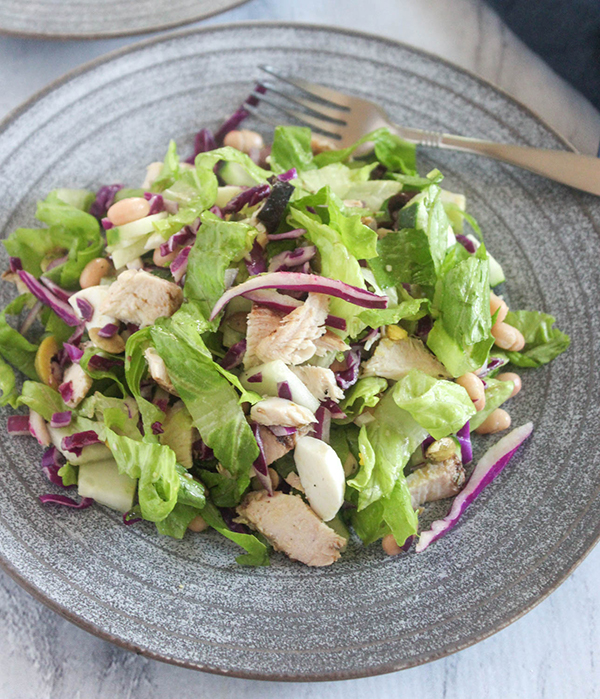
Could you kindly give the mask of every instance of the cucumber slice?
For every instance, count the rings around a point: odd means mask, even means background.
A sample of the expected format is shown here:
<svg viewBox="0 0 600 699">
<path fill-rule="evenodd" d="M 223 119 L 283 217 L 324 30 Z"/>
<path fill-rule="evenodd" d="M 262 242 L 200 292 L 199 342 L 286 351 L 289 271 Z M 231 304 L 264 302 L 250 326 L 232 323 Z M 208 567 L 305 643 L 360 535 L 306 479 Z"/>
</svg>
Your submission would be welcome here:
<svg viewBox="0 0 600 699">
<path fill-rule="evenodd" d="M 77 456 L 71 452 L 63 450 L 61 446 L 62 441 L 65 436 L 69 436 L 74 433 L 75 429 L 71 427 L 59 428 L 53 428 L 48 426 L 49 433 L 53 444 L 65 457 L 72 465 L 80 465 L 105 460 L 111 457 L 111 451 L 103 444 L 95 444 L 83 447 L 81 455 Z"/>
<path fill-rule="evenodd" d="M 106 231 L 108 246 L 123 245 L 127 245 L 133 243 L 136 239 L 154 232 L 154 223 L 167 217 L 167 212 L 163 211 L 111 229 Z"/>
<path fill-rule="evenodd" d="M 490 286 L 493 287 L 497 286 L 506 280 L 503 270 L 499 262 L 493 257 L 489 251 L 487 252 L 489 267 L 489 276 Z M 473 234 L 467 234 L 466 237 L 471 241 L 472 241 L 476 249 L 480 246 L 480 242 Z"/>
<path fill-rule="evenodd" d="M 87 212 L 95 199 L 95 195 L 91 192 L 83 189 L 76 189 L 60 188 L 55 190 L 56 196 L 63 202 L 73 207 Z"/>
<path fill-rule="evenodd" d="M 137 484 L 137 480 L 119 472 L 116 461 L 112 458 L 90 463 L 79 465 L 78 492 L 81 497 L 91 497 L 97 502 L 120 512 L 128 512 L 132 507 Z"/>
<path fill-rule="evenodd" d="M 110 251 L 115 268 L 119 269 L 147 252 L 145 246 L 150 236 L 146 235 L 141 238 L 130 245 L 119 247 Z"/>
<path fill-rule="evenodd" d="M 466 211 L 466 199 L 465 195 L 442 189 L 440 191 L 440 200 L 444 206 L 445 211 L 455 233 L 462 233 L 464 218 L 460 213 L 460 211 Z"/>
<path fill-rule="evenodd" d="M 252 187 L 258 184 L 258 181 L 251 177 L 245 169 L 240 164 L 233 162 L 224 162 L 219 171 L 219 175 L 226 185 L 243 186 Z"/>
<path fill-rule="evenodd" d="M 248 390 L 254 391 L 261 395 L 278 396 L 278 383 L 287 382 L 291 391 L 292 401 L 309 409 L 314 413 L 319 407 L 319 402 L 306 386 L 285 364 L 282 360 L 275 360 L 253 368 L 244 373 L 240 378 L 242 385 Z M 260 381 L 249 382 L 249 378 L 260 374 Z"/>
<path fill-rule="evenodd" d="M 228 185 L 227 186 L 219 187 L 215 204 L 221 208 L 225 206 L 228 202 L 243 191 L 243 187 Z"/>
<path fill-rule="evenodd" d="M 163 423 L 163 432 L 159 437 L 161 444 L 169 446 L 175 453 L 178 461 L 184 468 L 189 469 L 192 467 L 192 430 L 193 426 L 190 414 L 182 401 L 178 401 L 172 407 L 168 409 L 166 417 Z"/>
</svg>

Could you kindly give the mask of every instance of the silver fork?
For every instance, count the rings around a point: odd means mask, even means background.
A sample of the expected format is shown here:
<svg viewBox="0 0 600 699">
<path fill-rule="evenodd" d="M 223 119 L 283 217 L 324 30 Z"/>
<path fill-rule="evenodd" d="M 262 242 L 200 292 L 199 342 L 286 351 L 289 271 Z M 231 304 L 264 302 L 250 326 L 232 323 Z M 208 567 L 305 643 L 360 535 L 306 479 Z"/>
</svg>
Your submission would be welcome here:
<svg viewBox="0 0 600 699">
<path fill-rule="evenodd" d="M 267 65 L 259 67 L 278 81 L 276 86 L 269 83 L 263 83 L 268 93 L 256 91 L 252 94 L 258 101 L 267 103 L 276 110 L 310 127 L 332 141 L 338 149 L 347 147 L 372 130 L 385 126 L 402 138 L 418 145 L 461 151 L 485 156 L 517 166 L 574 188 L 600 196 L 600 158 L 563 151 L 543 149 L 491 142 L 477 139 L 405 127 L 392 123 L 383 108 L 368 100 L 352 96 L 299 78 L 280 75 Z M 245 104 L 246 108 L 258 118 L 274 126 L 282 123 L 266 117 L 256 106 Z M 303 94 L 289 94 L 280 87 L 281 83 L 293 86 Z"/>
</svg>

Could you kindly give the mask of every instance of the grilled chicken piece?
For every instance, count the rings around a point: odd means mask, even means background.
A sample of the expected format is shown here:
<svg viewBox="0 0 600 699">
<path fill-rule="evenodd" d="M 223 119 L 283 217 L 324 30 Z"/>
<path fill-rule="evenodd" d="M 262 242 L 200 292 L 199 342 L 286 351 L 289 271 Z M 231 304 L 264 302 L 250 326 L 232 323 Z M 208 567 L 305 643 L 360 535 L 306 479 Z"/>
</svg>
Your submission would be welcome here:
<svg viewBox="0 0 600 699">
<path fill-rule="evenodd" d="M 263 340 L 277 330 L 281 321 L 285 314 L 254 304 L 251 311 L 247 317 L 246 350 L 244 357 L 244 367 L 248 369 L 263 363 L 257 353 L 258 347 Z"/>
<path fill-rule="evenodd" d="M 393 380 L 399 380 L 409 373 L 412 369 L 418 369 L 435 378 L 450 378 L 444 366 L 430 353 L 419 339 L 407 338 L 395 341 L 386 337 L 380 341 L 373 355 L 363 366 L 362 376 L 377 376 Z"/>
<path fill-rule="evenodd" d="M 77 407 L 86 396 L 92 385 L 93 381 L 91 377 L 86 374 L 79 364 L 71 364 L 64 372 L 62 386 L 70 382 L 72 389 L 71 399 L 64 401 L 68 408 L 73 409 Z"/>
<path fill-rule="evenodd" d="M 297 366 L 290 368 L 304 383 L 312 395 L 320 401 L 327 399 L 333 400 L 337 402 L 344 398 L 344 393 L 337 385 L 335 375 L 331 369 L 314 366 Z"/>
<path fill-rule="evenodd" d="M 329 352 L 343 352 L 350 349 L 349 345 L 337 335 L 330 330 L 328 328 L 323 335 L 314 341 L 314 343 L 316 350 L 315 354 L 320 357 L 324 356 Z"/>
<path fill-rule="evenodd" d="M 109 288 L 109 292 L 100 309 L 104 313 L 122 321 L 135 324 L 142 328 L 152 325 L 159 317 L 169 317 L 177 311 L 183 302 L 183 293 L 181 288 L 176 284 L 150 274 L 142 270 L 127 270 L 119 275 L 117 279 Z"/>
<path fill-rule="evenodd" d="M 162 388 L 169 393 L 175 395 L 179 395 L 173 385 L 170 379 L 165 362 L 154 348 L 150 347 L 144 351 L 144 356 L 148 364 L 148 368 L 152 379 Z"/>
<path fill-rule="evenodd" d="M 265 490 L 249 493 L 236 509 L 240 516 L 238 520 L 258 531 L 269 540 L 275 550 L 281 551 L 292 559 L 297 560 L 309 566 L 328 566 L 340 558 L 340 550 L 347 544 L 345 540 L 320 520 L 310 507 L 298 495 L 287 495 L 277 490 L 271 497 Z"/>
<path fill-rule="evenodd" d="M 307 300 L 288 314 L 283 314 L 254 307 L 248 317 L 248 328 L 245 366 L 249 368 L 260 363 L 280 359 L 287 364 L 300 364 L 311 358 L 317 351 L 315 341 L 327 332 L 324 324 L 327 314 L 328 302 L 326 296 L 319 294 L 309 294 Z"/>
<path fill-rule="evenodd" d="M 271 464 L 295 448 L 296 434 L 277 437 L 265 426 L 260 425 L 259 428 L 260 436 L 262 441 L 264 457 L 267 465 Z"/>
<path fill-rule="evenodd" d="M 275 425 L 287 427 L 298 427 L 307 425 L 316 421 L 314 414 L 307 408 L 297 404 L 290 400 L 276 397 L 269 397 L 253 405 L 250 412 L 250 416 L 253 421 L 262 425 Z"/>
<path fill-rule="evenodd" d="M 417 469 L 407 477 L 406 481 L 411 497 L 411 503 L 414 509 L 425 503 L 454 496 L 460 492 L 465 482 L 465 472 L 459 457 L 455 456 L 440 462 L 429 464 Z"/>
</svg>

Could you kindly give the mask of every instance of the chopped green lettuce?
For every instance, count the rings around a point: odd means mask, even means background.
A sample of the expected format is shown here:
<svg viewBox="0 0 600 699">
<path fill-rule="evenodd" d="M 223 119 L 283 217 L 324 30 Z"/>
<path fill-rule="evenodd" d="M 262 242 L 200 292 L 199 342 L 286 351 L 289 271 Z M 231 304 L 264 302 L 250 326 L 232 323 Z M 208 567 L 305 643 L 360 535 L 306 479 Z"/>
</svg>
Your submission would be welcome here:
<svg viewBox="0 0 600 699">
<path fill-rule="evenodd" d="M 353 386 L 348 391 L 344 399 L 340 404 L 341 410 L 346 413 L 349 417 L 353 418 L 362 413 L 366 407 L 373 407 L 379 403 L 382 394 L 387 388 L 388 383 L 386 379 L 378 377 L 367 377 L 361 379 Z"/>
<path fill-rule="evenodd" d="M 427 346 L 436 356 L 454 379 L 468 372 L 472 372 L 483 366 L 487 360 L 490 350 L 494 343 L 494 339 L 492 335 L 472 346 L 462 347 L 446 332 L 442 320 L 438 318 L 435 322 L 427 338 Z"/>
<path fill-rule="evenodd" d="M 517 311 L 508 313 L 505 322 L 521 331 L 525 339 L 525 347 L 519 352 L 506 351 L 505 353 L 511 363 L 521 367 L 537 367 L 549 362 L 568 349 L 570 342 L 569 336 L 554 327 L 555 320 L 553 316 L 537 311 Z"/>
<path fill-rule="evenodd" d="M 393 395 L 396 405 L 411 414 L 415 421 L 437 440 L 455 433 L 462 428 L 469 418 L 473 416 L 476 412 L 474 405 L 466 390 L 461 386 L 451 381 L 436 379 L 419 370 L 415 369 L 399 380 L 393 389 Z"/>
<path fill-rule="evenodd" d="M 18 405 L 25 405 L 42 416 L 45 420 L 50 421 L 53 414 L 68 410 L 59 392 L 47 385 L 34 381 L 26 381 L 23 385 L 21 394 L 17 401 Z"/>
<path fill-rule="evenodd" d="M 161 169 L 157 177 L 152 184 L 151 191 L 156 192 L 161 192 L 168 188 L 178 177 L 180 170 L 180 159 L 177 152 L 176 142 L 171 139 Z"/>
<path fill-rule="evenodd" d="M 241 565 L 256 566 L 265 566 L 269 565 L 269 548 L 254 535 L 235 532 L 231 531 L 226 525 L 219 511 L 212 503 L 208 502 L 200 513 L 206 523 L 224 536 L 240 546 L 248 552 L 236 558 L 236 562 Z"/>
<path fill-rule="evenodd" d="M 311 132 L 308 128 L 289 126 L 279 126 L 275 128 L 270 157 L 270 164 L 273 171 L 278 174 L 296 167 L 298 173 L 315 168 L 311 146 Z"/>
<path fill-rule="evenodd" d="M 396 404 L 393 389 L 388 391 L 373 412 L 375 420 L 362 429 L 362 443 L 359 437 L 361 460 L 361 467 L 358 473 L 348 484 L 359 492 L 358 509 L 362 510 L 372 503 L 391 494 L 397 482 L 402 482 L 404 478 L 404 469 L 411 455 L 427 436 L 427 431 L 417 423 L 411 415 Z"/>
<path fill-rule="evenodd" d="M 486 386 L 485 391 L 486 403 L 484 408 L 473 416 L 470 420 L 470 429 L 474 430 L 481 425 L 494 410 L 499 407 L 510 398 L 514 387 L 513 381 L 500 381 L 496 379 L 485 378 Z"/>
</svg>

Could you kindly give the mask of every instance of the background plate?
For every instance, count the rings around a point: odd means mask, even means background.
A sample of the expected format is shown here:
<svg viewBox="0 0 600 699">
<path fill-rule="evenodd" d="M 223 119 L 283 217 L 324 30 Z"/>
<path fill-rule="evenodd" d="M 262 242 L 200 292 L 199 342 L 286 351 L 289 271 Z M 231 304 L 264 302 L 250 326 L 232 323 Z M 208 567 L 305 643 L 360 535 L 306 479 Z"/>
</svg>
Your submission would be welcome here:
<svg viewBox="0 0 600 699">
<path fill-rule="evenodd" d="M 20 36 L 53 39 L 93 39 L 133 35 L 164 30 L 204 19 L 245 3 L 248 0 L 0 0 L 0 33 Z"/>
<path fill-rule="evenodd" d="M 123 527 L 118 514 L 98 506 L 82 512 L 39 507 L 36 496 L 49 488 L 38 467 L 39 451 L 29 439 L 0 436 L 5 459 L 0 497 L 0 556 L 7 571 L 46 604 L 93 633 L 154 658 L 224 674 L 267 679 L 336 679 L 383 673 L 432 660 L 476 642 L 515 620 L 557 586 L 592 547 L 600 533 L 600 501 L 598 369 L 593 358 L 600 339 L 597 311 L 600 208 L 598 200 L 495 162 L 463 154 L 430 151 L 420 159 L 423 173 L 436 163 L 447 176 L 445 187 L 464 192 L 485 233 L 488 246 L 505 267 L 513 308 L 539 308 L 554 314 L 573 340 L 570 351 L 548 367 L 523 375 L 523 391 L 509 408 L 515 425 L 534 420 L 535 435 L 450 534 L 422 554 L 388 559 L 377 545 L 365 550 L 355 545 L 337 566 L 311 570 L 275 555 L 270 569 L 245 569 L 235 565 L 236 546 L 209 534 L 176 541 L 157 536 L 151 524 Z M 111 181 L 140 182 L 147 162 L 162 158 L 170 137 L 176 137 L 183 155 L 191 150 L 194 132 L 203 125 L 215 126 L 245 98 L 262 62 L 382 102 L 394 118 L 409 125 L 534 146 L 564 148 L 566 144 L 531 113 L 489 85 L 444 62 L 395 43 L 355 33 L 298 25 L 246 24 L 196 30 L 140 44 L 96 62 L 69 76 L 25 105 L 0 128 L 0 179 L 3 199 L 0 226 L 5 235 L 18 225 L 32 225 L 36 199 L 55 186 L 95 187 Z"/>
</svg>

